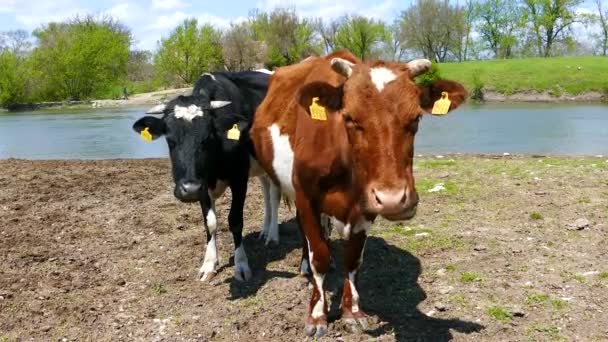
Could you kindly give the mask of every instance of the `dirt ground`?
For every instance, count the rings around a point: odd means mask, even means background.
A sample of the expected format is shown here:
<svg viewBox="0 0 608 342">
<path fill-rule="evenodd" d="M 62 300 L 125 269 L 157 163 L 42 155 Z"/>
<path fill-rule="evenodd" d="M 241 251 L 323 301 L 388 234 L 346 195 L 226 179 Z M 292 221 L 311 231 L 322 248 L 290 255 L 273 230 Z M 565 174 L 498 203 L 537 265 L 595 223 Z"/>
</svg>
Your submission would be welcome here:
<svg viewBox="0 0 608 342">
<path fill-rule="evenodd" d="M 197 274 L 205 247 L 199 205 L 183 204 L 173 198 L 169 164 L 166 160 L 62 161 L 0 160 L 0 340 L 51 340 L 280 341 L 304 341 L 303 320 L 310 293 L 305 280 L 297 275 L 300 242 L 293 210 L 282 205 L 280 216 L 282 220 L 280 245 L 267 248 L 256 238 L 264 215 L 258 180 L 252 180 L 246 204 L 245 244 L 254 277 L 244 284 L 233 279 L 231 234 L 227 231 L 228 193 L 218 202 L 220 271 L 210 284 L 198 282 Z M 431 156 L 417 158 L 415 172 L 421 201 L 416 219 L 400 224 L 377 220 L 367 245 L 359 285 L 363 308 L 372 316 L 369 330 L 351 332 L 338 318 L 341 242 L 334 231 L 332 245 L 339 269 L 331 273 L 328 289 L 332 300 L 329 332 L 324 341 L 445 341 L 548 341 L 561 340 L 600 341 L 608 338 L 608 157 L 568 158 L 531 157 Z"/>
</svg>

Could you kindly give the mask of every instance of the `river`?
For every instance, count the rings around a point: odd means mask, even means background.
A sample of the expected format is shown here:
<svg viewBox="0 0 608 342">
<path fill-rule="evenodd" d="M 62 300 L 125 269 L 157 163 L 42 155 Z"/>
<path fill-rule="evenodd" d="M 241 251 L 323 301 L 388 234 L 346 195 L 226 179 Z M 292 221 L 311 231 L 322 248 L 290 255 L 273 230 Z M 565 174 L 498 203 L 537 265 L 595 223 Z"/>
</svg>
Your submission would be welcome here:
<svg viewBox="0 0 608 342">
<path fill-rule="evenodd" d="M 527 104 L 505 104 L 467 105 L 443 117 L 426 116 L 422 119 L 416 141 L 416 154 L 482 153 L 501 154 L 506 152 L 514 154 L 589 155 L 608 154 L 608 106 L 587 104 Z M 125 108 L 107 109 L 80 109 L 9 113 L 0 113 L 0 159 L 12 158 L 35 159 L 101 159 L 167 157 L 168 149 L 163 138 L 147 144 L 131 129 L 132 123 L 144 114 L 146 108 Z"/>
</svg>

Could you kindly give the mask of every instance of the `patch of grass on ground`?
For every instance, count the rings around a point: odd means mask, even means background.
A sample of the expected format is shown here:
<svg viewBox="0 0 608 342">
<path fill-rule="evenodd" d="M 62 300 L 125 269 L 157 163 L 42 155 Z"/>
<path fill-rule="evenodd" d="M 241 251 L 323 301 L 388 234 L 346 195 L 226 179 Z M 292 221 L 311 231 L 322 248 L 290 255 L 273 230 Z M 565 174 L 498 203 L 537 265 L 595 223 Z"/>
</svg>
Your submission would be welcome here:
<svg viewBox="0 0 608 342">
<path fill-rule="evenodd" d="M 604 280 L 608 279 L 608 272 L 603 272 L 599 274 L 599 278 L 602 279 L 606 279 Z"/>
<path fill-rule="evenodd" d="M 608 80 L 603 75 L 608 74 L 608 64 L 603 57 L 564 57 L 542 58 L 528 58 L 503 60 L 473 61 L 457 63 L 445 63 L 439 64 L 439 69 L 443 78 L 457 80 L 465 85 L 470 92 L 474 86 L 474 77 L 477 77 L 486 89 L 506 94 L 529 91 L 547 92 L 558 89 L 560 93 L 565 93 L 575 95 L 591 91 L 601 91 L 608 86 Z"/>
<path fill-rule="evenodd" d="M 526 304 L 531 305 L 543 304 L 549 299 L 549 295 L 545 294 L 537 293 L 532 293 L 527 296 L 526 301 L 525 299 Z"/>
<path fill-rule="evenodd" d="M 539 213 L 537 212 L 534 212 L 530 213 L 530 218 L 533 220 L 540 220 L 544 217 Z"/>
<path fill-rule="evenodd" d="M 450 264 L 445 267 L 445 268 L 447 271 L 452 272 L 456 271 L 456 266 L 454 264 Z"/>
<path fill-rule="evenodd" d="M 167 290 L 164 284 L 160 283 L 154 283 L 152 287 L 152 291 L 157 295 L 161 295 L 167 293 Z"/>
<path fill-rule="evenodd" d="M 545 325 L 535 324 L 529 329 L 528 330 L 528 335 L 532 332 L 538 332 L 543 334 L 547 336 L 552 340 L 563 340 L 563 338 L 560 334 L 560 330 L 557 326 L 553 325 Z"/>
<path fill-rule="evenodd" d="M 426 195 L 438 194 L 445 195 L 452 195 L 456 194 L 457 190 L 455 183 L 450 181 L 441 180 L 424 178 L 425 179 L 420 179 L 416 181 L 416 188 L 419 193 Z M 444 186 L 445 190 L 443 190 L 436 192 L 430 193 L 427 191 L 433 188 L 440 183 Z"/>
<path fill-rule="evenodd" d="M 456 161 L 454 160 L 426 160 L 416 163 L 415 164 L 415 165 L 421 168 L 432 169 L 447 167 L 456 166 Z"/>
<path fill-rule="evenodd" d="M 556 310 L 562 310 L 568 307 L 568 302 L 567 302 L 564 300 L 558 298 L 556 299 L 552 299 L 551 302 L 551 306 Z"/>
<path fill-rule="evenodd" d="M 512 320 L 513 316 L 509 311 L 504 308 L 497 306 L 493 306 L 489 308 L 488 307 L 487 313 L 493 318 L 499 321 L 503 322 L 507 322 L 511 320 Z"/>
<path fill-rule="evenodd" d="M 478 282 L 483 280 L 482 276 L 480 274 L 472 272 L 464 272 L 462 273 L 461 274 L 460 281 L 464 283 L 472 283 L 477 281 Z"/>
</svg>

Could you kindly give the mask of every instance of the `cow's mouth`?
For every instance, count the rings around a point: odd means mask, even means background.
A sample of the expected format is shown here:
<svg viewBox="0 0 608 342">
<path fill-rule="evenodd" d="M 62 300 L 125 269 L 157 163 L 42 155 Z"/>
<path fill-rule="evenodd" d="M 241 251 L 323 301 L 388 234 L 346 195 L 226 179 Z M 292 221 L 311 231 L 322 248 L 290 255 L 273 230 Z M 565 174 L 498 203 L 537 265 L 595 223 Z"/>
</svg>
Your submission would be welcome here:
<svg viewBox="0 0 608 342">
<path fill-rule="evenodd" d="M 390 221 L 403 221 L 412 219 L 415 215 L 417 210 L 417 206 L 414 206 L 404 211 L 399 213 L 382 215 L 384 218 Z"/>
</svg>

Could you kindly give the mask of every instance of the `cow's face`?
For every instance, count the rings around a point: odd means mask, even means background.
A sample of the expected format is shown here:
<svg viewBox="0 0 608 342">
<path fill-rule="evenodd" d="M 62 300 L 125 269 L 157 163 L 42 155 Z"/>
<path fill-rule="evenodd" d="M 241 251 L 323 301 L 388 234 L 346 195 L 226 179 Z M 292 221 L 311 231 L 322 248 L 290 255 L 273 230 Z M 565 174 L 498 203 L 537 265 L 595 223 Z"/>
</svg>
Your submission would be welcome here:
<svg viewBox="0 0 608 342">
<path fill-rule="evenodd" d="M 226 101 L 211 101 L 203 95 L 193 96 L 179 96 L 165 105 L 160 105 L 151 109 L 148 113 L 163 113 L 162 118 L 147 116 L 140 119 L 133 125 L 133 129 L 139 133 L 147 129 L 154 139 L 164 135 L 169 148 L 173 178 L 175 183 L 174 192 L 175 197 L 184 202 L 191 202 L 200 199 L 200 191 L 206 191 L 208 185 L 203 183 L 209 172 L 209 168 L 214 165 L 222 147 L 223 126 L 227 126 L 215 111 L 230 104 Z"/>
<path fill-rule="evenodd" d="M 414 138 L 424 112 L 430 112 L 435 101 L 440 98 L 443 91 L 448 92 L 451 103 L 450 110 L 456 108 L 466 97 L 466 91 L 460 84 L 450 81 L 438 81 L 426 86 L 419 86 L 413 81 L 413 77 L 427 70 L 431 64 L 429 60 L 419 60 L 408 63 L 389 63 L 379 62 L 368 64 L 353 64 L 345 60 L 336 58 L 332 62 L 332 69 L 347 78 L 343 85 L 337 88 L 321 84 L 311 84 L 312 88 L 305 91 L 308 95 L 302 94 L 300 102 L 309 102 L 311 97 L 318 97 L 321 104 L 333 111 L 331 121 L 339 131 L 345 132 L 343 142 L 343 149 L 352 169 L 355 186 L 361 193 L 361 205 L 364 212 L 370 216 L 380 215 L 390 220 L 404 220 L 415 216 L 418 199 L 413 174 Z"/>
</svg>

